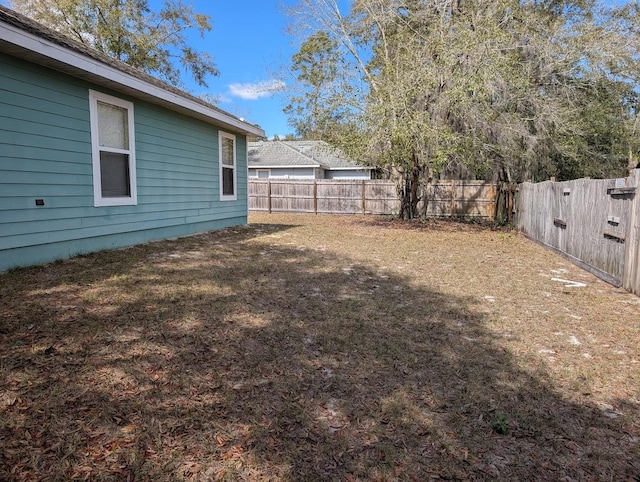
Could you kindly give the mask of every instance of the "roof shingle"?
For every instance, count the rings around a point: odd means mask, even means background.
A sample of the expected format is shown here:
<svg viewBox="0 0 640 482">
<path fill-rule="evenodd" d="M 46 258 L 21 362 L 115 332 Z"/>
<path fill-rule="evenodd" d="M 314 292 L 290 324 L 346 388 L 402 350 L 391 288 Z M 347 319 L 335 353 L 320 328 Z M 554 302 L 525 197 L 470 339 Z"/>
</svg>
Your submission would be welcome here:
<svg viewBox="0 0 640 482">
<path fill-rule="evenodd" d="M 346 168 L 359 169 L 370 169 L 369 167 L 360 165 L 347 158 L 340 151 L 323 141 L 267 141 L 265 142 L 250 142 L 248 146 L 249 150 L 249 167 L 294 166 L 320 167 L 326 169 L 342 169 Z"/>
</svg>

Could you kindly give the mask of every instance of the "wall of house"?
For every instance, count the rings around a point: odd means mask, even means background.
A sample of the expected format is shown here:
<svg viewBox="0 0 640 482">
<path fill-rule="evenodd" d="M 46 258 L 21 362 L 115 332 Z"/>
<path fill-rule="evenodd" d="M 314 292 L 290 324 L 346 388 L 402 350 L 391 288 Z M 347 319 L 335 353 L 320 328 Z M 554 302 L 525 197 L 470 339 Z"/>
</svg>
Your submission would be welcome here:
<svg viewBox="0 0 640 482">
<path fill-rule="evenodd" d="M 277 168 L 263 169 L 249 168 L 249 178 L 258 178 L 258 171 L 269 170 L 269 178 L 286 179 L 312 179 L 316 178 L 316 173 L 314 168 Z"/>
<path fill-rule="evenodd" d="M 370 170 L 348 169 L 343 170 L 325 170 L 325 178 L 328 179 L 360 179 L 365 180 L 371 178 Z"/>
<path fill-rule="evenodd" d="M 237 134 L 237 201 L 220 201 L 218 148 L 218 131 L 214 126 L 92 85 L 75 78 L 0 53 L 0 271 L 17 266 L 43 263 L 77 254 L 132 245 L 149 241 L 197 233 L 247 222 L 246 137 Z M 89 88 L 134 102 L 135 123 L 138 203 L 134 206 L 94 207 L 89 108 Z M 36 199 L 44 200 L 44 206 L 36 206 Z"/>
</svg>

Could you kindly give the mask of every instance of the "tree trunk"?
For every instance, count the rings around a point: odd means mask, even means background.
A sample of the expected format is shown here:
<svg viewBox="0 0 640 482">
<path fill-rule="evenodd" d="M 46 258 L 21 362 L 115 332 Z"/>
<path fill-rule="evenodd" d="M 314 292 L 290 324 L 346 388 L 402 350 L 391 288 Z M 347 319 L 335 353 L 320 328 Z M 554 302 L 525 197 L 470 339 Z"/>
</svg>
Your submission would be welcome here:
<svg viewBox="0 0 640 482">
<path fill-rule="evenodd" d="M 633 151 L 631 144 L 629 144 L 628 149 L 628 171 L 630 175 L 634 169 L 640 167 L 640 163 L 638 163 Z"/>
<path fill-rule="evenodd" d="M 411 219 L 418 216 L 418 205 L 420 198 L 419 199 L 420 176 L 421 171 L 418 165 L 416 160 L 414 158 L 414 166 L 412 170 L 411 187 Z"/>
<path fill-rule="evenodd" d="M 428 208 L 430 200 L 431 188 L 434 182 L 434 173 L 432 169 L 428 166 L 423 168 L 423 173 L 421 179 L 421 191 L 420 196 L 422 200 L 421 215 L 422 218 L 427 218 L 428 214 Z"/>
<path fill-rule="evenodd" d="M 402 183 L 400 193 L 400 205 L 399 218 L 404 220 L 411 219 L 411 200 L 410 195 L 411 191 L 410 178 L 406 173 L 402 173 Z"/>
<path fill-rule="evenodd" d="M 418 215 L 418 205 L 420 198 L 419 193 L 421 169 L 416 155 L 414 153 L 411 171 L 402 173 L 401 203 L 399 217 L 406 220 L 412 219 Z"/>
</svg>

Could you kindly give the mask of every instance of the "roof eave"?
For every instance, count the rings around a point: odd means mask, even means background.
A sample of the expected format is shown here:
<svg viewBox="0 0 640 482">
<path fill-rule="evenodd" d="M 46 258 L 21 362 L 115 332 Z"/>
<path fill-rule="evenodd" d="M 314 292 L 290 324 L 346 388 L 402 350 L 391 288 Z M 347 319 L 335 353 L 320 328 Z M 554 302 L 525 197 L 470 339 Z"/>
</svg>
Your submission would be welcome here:
<svg viewBox="0 0 640 482">
<path fill-rule="evenodd" d="M 211 108 L 153 84 L 68 48 L 7 23 L 0 21 L 0 51 L 56 70 L 61 72 L 131 96 L 201 120 L 221 128 L 248 135 L 265 136 L 265 131 L 259 127 L 243 121 L 229 114 Z"/>
</svg>

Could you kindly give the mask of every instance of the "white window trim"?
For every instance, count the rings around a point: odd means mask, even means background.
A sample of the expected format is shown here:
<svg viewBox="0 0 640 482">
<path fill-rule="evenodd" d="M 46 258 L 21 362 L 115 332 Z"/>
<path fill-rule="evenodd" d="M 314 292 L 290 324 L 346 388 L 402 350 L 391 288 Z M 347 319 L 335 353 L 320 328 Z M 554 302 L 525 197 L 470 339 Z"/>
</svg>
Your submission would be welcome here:
<svg viewBox="0 0 640 482">
<path fill-rule="evenodd" d="M 271 176 L 271 170 L 269 169 L 256 169 L 256 178 L 261 179 L 269 179 Z M 267 173 L 267 177 L 265 178 L 260 178 L 260 172 L 265 172 Z"/>
<path fill-rule="evenodd" d="M 219 177 L 220 199 L 222 201 L 233 201 L 237 200 L 237 192 L 238 188 L 237 179 L 237 141 L 236 136 L 219 130 Z M 223 165 L 222 154 L 223 151 L 222 146 L 222 142 L 224 138 L 231 139 L 233 140 L 233 158 L 234 162 L 233 169 L 233 175 L 234 195 L 223 195 L 223 166 L 230 167 L 227 165 Z"/>
<path fill-rule="evenodd" d="M 89 90 L 90 115 L 93 173 L 94 203 L 94 207 L 128 205 L 137 205 L 136 161 L 135 156 L 134 113 L 134 103 L 92 90 Z M 111 152 L 125 153 L 129 155 L 129 171 L 130 189 L 131 195 L 127 197 L 112 197 L 106 198 L 102 197 L 100 162 L 100 151 L 98 125 L 98 101 L 113 105 L 127 109 L 128 118 L 129 150 L 107 149 Z"/>
</svg>

